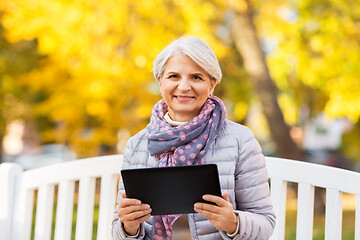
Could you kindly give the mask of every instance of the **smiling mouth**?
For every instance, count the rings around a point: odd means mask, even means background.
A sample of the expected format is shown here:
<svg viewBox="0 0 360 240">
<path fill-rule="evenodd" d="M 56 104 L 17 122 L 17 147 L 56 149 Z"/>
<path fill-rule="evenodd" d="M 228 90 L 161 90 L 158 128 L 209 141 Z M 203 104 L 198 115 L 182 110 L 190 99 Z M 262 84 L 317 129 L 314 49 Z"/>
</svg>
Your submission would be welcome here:
<svg viewBox="0 0 360 240">
<path fill-rule="evenodd" d="M 196 98 L 195 97 L 189 96 L 183 96 L 175 95 L 174 97 L 179 101 L 183 102 L 187 102 L 192 100 Z"/>
</svg>

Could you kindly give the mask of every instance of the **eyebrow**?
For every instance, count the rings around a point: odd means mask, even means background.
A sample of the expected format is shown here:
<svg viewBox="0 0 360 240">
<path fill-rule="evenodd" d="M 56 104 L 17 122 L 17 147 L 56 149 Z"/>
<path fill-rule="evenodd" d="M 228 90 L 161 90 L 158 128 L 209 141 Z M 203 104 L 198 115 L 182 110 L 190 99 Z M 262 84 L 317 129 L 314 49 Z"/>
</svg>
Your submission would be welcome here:
<svg viewBox="0 0 360 240">
<path fill-rule="evenodd" d="M 196 75 L 204 77 L 205 77 L 207 76 L 199 72 L 196 72 L 194 73 L 189 74 L 194 76 L 195 75 Z"/>
<path fill-rule="evenodd" d="M 193 73 L 188 74 L 194 76 L 196 76 L 194 75 L 205 77 L 207 76 L 199 72 L 195 72 Z M 177 72 L 172 72 L 174 71 L 170 72 L 169 72 L 165 74 L 166 76 L 176 74 L 180 74 Z"/>
<path fill-rule="evenodd" d="M 167 75 L 180 74 L 178 72 L 167 72 L 166 75 Z"/>
</svg>

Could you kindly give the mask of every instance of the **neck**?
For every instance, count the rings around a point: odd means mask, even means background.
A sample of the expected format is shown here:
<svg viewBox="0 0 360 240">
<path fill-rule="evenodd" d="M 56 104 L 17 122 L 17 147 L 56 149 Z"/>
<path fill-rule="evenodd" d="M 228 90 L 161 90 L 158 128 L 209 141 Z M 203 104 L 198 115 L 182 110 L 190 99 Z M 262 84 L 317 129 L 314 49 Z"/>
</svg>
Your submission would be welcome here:
<svg viewBox="0 0 360 240">
<path fill-rule="evenodd" d="M 184 122 L 180 121 L 176 121 L 172 120 L 169 114 L 169 112 L 167 112 L 164 117 L 164 118 L 168 124 L 169 123 L 172 127 L 176 127 L 182 125 L 188 121 Z"/>
<path fill-rule="evenodd" d="M 183 122 L 183 123 L 187 122 L 191 120 L 196 116 L 198 115 L 201 109 L 196 113 L 198 114 L 192 115 L 175 114 L 174 113 L 169 107 L 168 112 L 169 116 L 171 119 L 171 120 L 179 122 Z"/>
</svg>

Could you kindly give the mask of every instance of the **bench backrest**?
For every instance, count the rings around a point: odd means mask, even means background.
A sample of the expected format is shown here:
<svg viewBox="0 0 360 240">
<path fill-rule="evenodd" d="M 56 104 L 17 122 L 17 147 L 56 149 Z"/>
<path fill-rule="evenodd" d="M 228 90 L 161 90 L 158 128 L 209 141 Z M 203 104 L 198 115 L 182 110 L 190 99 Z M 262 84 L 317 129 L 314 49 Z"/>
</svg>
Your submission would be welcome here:
<svg viewBox="0 0 360 240">
<path fill-rule="evenodd" d="M 26 171 L 19 175 L 18 190 L 15 197 L 16 201 L 16 206 L 12 221 L 12 228 L 8 234 L 3 236 L 0 235 L 0 239 L 29 240 L 31 235 L 32 220 L 35 190 L 37 190 L 37 196 L 35 228 L 34 236 L 36 240 L 46 240 L 50 239 L 51 233 L 55 186 L 58 186 L 58 195 L 56 211 L 56 218 L 54 240 L 65 240 L 71 238 L 72 222 L 73 214 L 75 181 L 79 183 L 77 206 L 76 229 L 75 239 L 84 240 L 92 239 L 93 225 L 94 201 L 95 185 L 97 177 L 101 179 L 99 208 L 97 228 L 97 239 L 111 239 L 110 228 L 115 204 L 118 175 L 122 161 L 122 155 L 114 155 L 73 161 Z"/>
<path fill-rule="evenodd" d="M 298 183 L 297 219 L 296 234 L 296 239 L 312 239 L 313 227 L 314 201 L 314 187 L 326 188 L 325 232 L 325 239 L 335 239 L 340 240 L 342 232 L 342 193 L 356 194 L 355 226 L 355 239 L 360 240 L 360 173 L 350 171 L 337 168 L 304 162 L 285 159 L 266 157 L 267 163 L 267 167 L 270 180 L 272 201 L 277 218 L 277 224 L 273 235 L 271 239 L 284 239 L 285 229 L 285 222 L 287 183 L 290 182 Z"/>
<path fill-rule="evenodd" d="M 22 172 L 17 164 L 1 164 L 0 169 L 0 193 L 1 199 L 0 204 L 0 239 L 26 240 L 30 239 L 34 200 L 34 194 L 37 189 L 36 219 L 34 235 L 36 240 L 50 239 L 55 187 L 58 187 L 55 229 L 54 235 L 55 240 L 65 240 L 71 238 L 71 233 L 74 201 L 75 183 L 79 182 L 75 239 L 80 240 L 90 240 L 93 232 L 94 196 L 96 179 L 101 178 L 98 222 L 97 227 L 97 239 L 111 239 L 110 230 L 116 198 L 116 191 L 118 176 L 122 161 L 122 155 L 113 155 L 68 162 Z M 342 213 L 342 192 L 356 195 L 355 228 L 355 239 L 360 240 L 360 173 L 303 162 L 277 158 L 266 157 L 268 171 L 270 180 L 272 200 L 277 218 L 277 224 L 271 240 L 284 240 L 285 228 L 286 199 L 287 191 L 287 182 L 298 183 L 297 230 L 297 239 L 312 239 L 314 204 L 314 187 L 326 188 L 325 239 L 341 239 Z"/>
</svg>

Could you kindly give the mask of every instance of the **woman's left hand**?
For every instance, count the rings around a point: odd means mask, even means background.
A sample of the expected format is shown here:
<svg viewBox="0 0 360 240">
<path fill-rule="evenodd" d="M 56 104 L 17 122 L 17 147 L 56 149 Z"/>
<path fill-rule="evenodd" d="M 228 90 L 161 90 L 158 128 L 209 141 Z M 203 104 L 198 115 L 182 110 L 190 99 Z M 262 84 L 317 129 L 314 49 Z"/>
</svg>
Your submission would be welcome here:
<svg viewBox="0 0 360 240">
<path fill-rule="evenodd" d="M 206 216 L 209 221 L 219 230 L 224 231 L 229 234 L 233 234 L 237 228 L 237 222 L 238 220 L 233 210 L 233 207 L 229 200 L 229 192 L 225 191 L 222 196 L 223 198 L 217 196 L 211 195 L 204 195 L 203 198 L 204 200 L 215 203 L 216 205 L 209 204 L 205 203 L 195 203 L 194 208 L 195 211 Z"/>
</svg>

